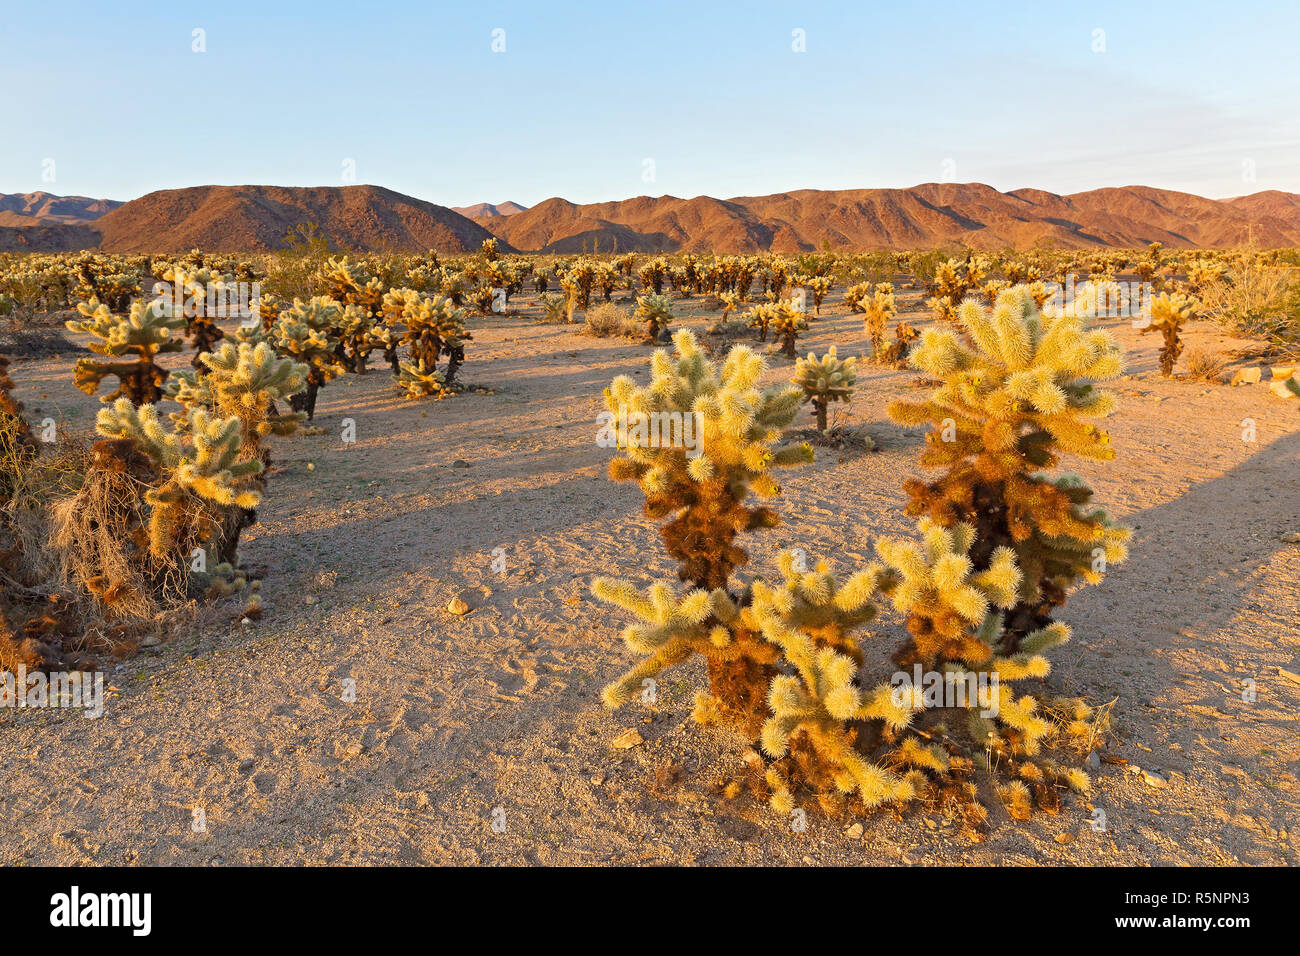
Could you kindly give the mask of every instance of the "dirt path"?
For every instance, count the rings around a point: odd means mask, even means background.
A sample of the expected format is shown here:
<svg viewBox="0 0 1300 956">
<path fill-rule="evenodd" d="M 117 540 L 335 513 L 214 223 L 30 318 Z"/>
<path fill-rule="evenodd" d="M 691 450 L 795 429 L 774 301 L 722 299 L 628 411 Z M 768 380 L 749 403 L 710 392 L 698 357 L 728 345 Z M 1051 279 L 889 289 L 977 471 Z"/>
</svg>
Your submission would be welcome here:
<svg viewBox="0 0 1300 956">
<path fill-rule="evenodd" d="M 1085 801 L 1069 797 L 1060 815 L 1016 824 L 995 808 L 987 841 L 974 846 L 940 816 L 874 814 L 859 841 L 843 834 L 845 823 L 813 816 L 802 834 L 758 804 L 714 796 L 713 783 L 740 762 L 737 742 L 689 725 L 690 701 L 703 678 L 693 667 L 673 673 L 655 708 L 601 709 L 598 689 L 626 665 L 619 615 L 586 594 L 591 577 L 614 572 L 643 582 L 670 571 L 636 489 L 604 478 L 609 452 L 594 445 L 601 390 L 618 372 L 647 378 L 648 348 L 532 323 L 534 300 L 523 299 L 528 315 L 475 319 L 464 379 L 494 390 L 430 404 L 402 400 L 384 368 L 332 382 L 322 393 L 317 422 L 327 433 L 279 440 L 267 499 L 241 553 L 246 564 L 265 567 L 263 621 L 240 627 L 232 603 L 213 621 L 115 667 L 105 716 L 97 721 L 57 712 L 0 712 L 0 863 L 899 863 L 1297 863 L 1300 686 L 1277 671 L 1300 672 L 1300 548 L 1279 539 L 1300 525 L 1300 409 L 1253 387 L 1234 389 L 1155 378 L 1155 340 L 1114 322 L 1131 364 L 1111 430 L 1120 457 L 1110 466 L 1081 465 L 1105 503 L 1136 528 L 1131 560 L 1067 605 L 1076 640 L 1056 654 L 1052 685 L 1115 705 L 1116 755 L 1162 772 L 1169 784 L 1159 790 L 1114 766 L 1102 768 L 1091 804 L 1106 812 L 1106 830 L 1094 833 Z M 881 450 L 852 456 L 819 450 L 817 464 L 784 479 L 783 526 L 752 541 L 753 568 L 764 570 L 782 547 L 799 546 L 844 572 L 869 557 L 872 536 L 909 531 L 899 482 L 914 473 L 921 434 L 887 422 L 887 402 L 914 393 L 913 375 L 866 366 L 847 420 L 866 424 Z M 97 404 L 73 390 L 68 358 L 17 363 L 12 374 L 32 415 L 87 430 Z M 870 350 L 860 324 L 834 300 L 800 345 L 858 355 Z M 461 618 L 445 611 L 451 596 L 474 591 L 475 611 Z M 647 743 L 623 752 L 609 745 L 627 727 L 637 727 Z M 902 630 L 890 617 L 874 639 L 892 650 Z M 339 441 L 343 418 L 356 420 L 356 445 Z M 1188 347 L 1223 340 L 1198 326 Z M 789 377 L 789 362 L 773 359 L 770 380 Z M 1256 421 L 1256 442 L 1242 442 L 1242 422 Z M 1256 681 L 1256 702 L 1242 702 L 1246 679 Z M 206 816 L 206 831 L 193 832 L 194 807 Z"/>
</svg>

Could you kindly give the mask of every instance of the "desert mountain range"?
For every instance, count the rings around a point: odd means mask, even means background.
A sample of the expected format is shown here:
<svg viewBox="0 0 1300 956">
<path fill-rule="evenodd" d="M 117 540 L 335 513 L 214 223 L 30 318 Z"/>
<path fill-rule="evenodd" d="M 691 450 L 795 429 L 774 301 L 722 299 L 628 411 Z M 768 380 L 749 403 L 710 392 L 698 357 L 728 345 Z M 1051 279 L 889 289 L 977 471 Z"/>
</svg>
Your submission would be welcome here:
<svg viewBox="0 0 1300 956">
<path fill-rule="evenodd" d="M 38 193 L 0 198 L 0 250 L 33 251 L 96 248 L 111 252 L 264 251 L 282 248 L 286 232 L 311 222 L 338 248 L 359 251 L 469 251 L 492 235 L 504 251 L 570 253 L 586 251 L 800 252 L 829 246 L 842 249 L 923 248 L 960 242 L 978 249 L 1048 245 L 1060 248 L 1135 247 L 1158 241 L 1170 247 L 1228 247 L 1252 241 L 1263 247 L 1300 246 L 1300 195 L 1270 190 L 1223 201 L 1138 185 L 1061 195 L 1029 188 L 1003 193 L 985 184 L 927 184 L 906 189 L 806 190 L 734 199 L 650 197 L 581 205 L 554 197 L 527 209 L 516 203 L 480 204 L 452 209 L 370 185 L 338 187 L 210 186 L 157 191 L 123 204 Z"/>
</svg>

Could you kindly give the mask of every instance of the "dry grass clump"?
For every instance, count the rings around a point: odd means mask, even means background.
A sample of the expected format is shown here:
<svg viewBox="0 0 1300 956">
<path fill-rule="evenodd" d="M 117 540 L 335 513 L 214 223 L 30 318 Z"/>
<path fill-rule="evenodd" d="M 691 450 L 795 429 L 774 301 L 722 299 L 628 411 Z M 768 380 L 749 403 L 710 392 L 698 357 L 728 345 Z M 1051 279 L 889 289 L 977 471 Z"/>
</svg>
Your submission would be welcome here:
<svg viewBox="0 0 1300 956">
<path fill-rule="evenodd" d="M 1200 348 L 1190 350 L 1185 360 L 1185 367 L 1187 376 L 1192 379 L 1202 381 L 1217 382 L 1221 381 L 1228 364 L 1228 358 L 1221 353 Z"/>
<path fill-rule="evenodd" d="M 643 333 L 642 325 L 634 321 L 629 311 L 612 303 L 602 303 L 587 311 L 585 319 L 588 334 L 600 337 L 612 337 L 617 336 L 640 337 Z"/>
</svg>

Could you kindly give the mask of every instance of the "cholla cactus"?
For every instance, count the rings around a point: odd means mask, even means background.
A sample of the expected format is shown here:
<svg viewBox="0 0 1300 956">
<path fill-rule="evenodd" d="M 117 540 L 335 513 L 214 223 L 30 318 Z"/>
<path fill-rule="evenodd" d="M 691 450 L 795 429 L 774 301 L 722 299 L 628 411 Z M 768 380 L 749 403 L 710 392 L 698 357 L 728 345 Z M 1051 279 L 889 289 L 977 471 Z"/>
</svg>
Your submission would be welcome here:
<svg viewBox="0 0 1300 956">
<path fill-rule="evenodd" d="M 907 322 L 901 320 L 895 324 L 895 337 L 886 347 L 879 359 L 882 363 L 901 368 L 905 363 L 912 344 L 919 338 L 919 332 Z"/>
<path fill-rule="evenodd" d="M 852 312 L 859 313 L 864 311 L 864 300 L 868 299 L 872 292 L 872 285 L 868 282 L 862 282 L 849 286 L 846 290 L 844 300 Z"/>
<path fill-rule="evenodd" d="M 656 295 L 662 295 L 664 282 L 670 271 L 668 264 L 662 257 L 656 257 L 643 265 L 637 273 L 643 289 Z"/>
<path fill-rule="evenodd" d="M 813 352 L 797 362 L 793 384 L 803 389 L 805 400 L 811 402 L 815 411 L 817 431 L 824 433 L 828 430 L 828 405 L 834 401 L 850 402 L 856 381 L 856 356 L 839 361 L 834 345 L 820 360 Z"/>
<path fill-rule="evenodd" d="M 455 393 L 444 381 L 442 372 L 435 367 L 428 366 L 422 358 L 407 362 L 400 362 L 395 381 L 398 387 L 403 389 L 410 398 L 417 399 L 430 397 L 441 399 Z"/>
<path fill-rule="evenodd" d="M 770 326 L 776 314 L 776 308 L 774 303 L 758 303 L 751 307 L 744 317 L 751 328 L 755 329 L 758 334 L 757 338 L 760 343 L 766 342 Z"/>
<path fill-rule="evenodd" d="M 755 734 L 766 714 L 764 700 L 774 670 L 775 648 L 745 626 L 725 589 L 733 570 L 748 562 L 748 554 L 734 542 L 739 532 L 776 525 L 778 518 L 770 508 L 745 503 L 751 492 L 765 499 L 780 493 L 770 469 L 811 462 L 811 448 L 806 445 L 774 447 L 799 410 L 801 393 L 793 387 L 758 390 L 763 361 L 744 346 L 733 348 L 720 369 L 706 359 L 690 331 L 680 331 L 674 338 L 678 358 L 656 351 L 650 385 L 641 388 L 627 376 L 617 377 L 605 393 L 610 438 L 625 455 L 610 462 L 611 479 L 637 481 L 646 495 L 645 513 L 652 518 L 672 517 L 660 531 L 669 553 L 678 563 L 678 577 L 698 590 L 683 602 L 674 602 L 663 585 L 645 602 L 630 584 L 603 581 L 592 587 L 596 595 L 633 611 L 661 629 L 653 636 L 629 633 L 629 641 L 654 654 L 656 662 L 631 673 L 611 701 L 621 700 L 642 679 L 696 651 L 706 653 L 705 643 L 719 650 L 706 652 L 711 688 L 707 706 L 697 706 L 697 718 L 737 723 Z"/>
<path fill-rule="evenodd" d="M 1108 434 L 1087 420 L 1110 415 L 1115 397 L 1092 384 L 1117 377 L 1123 369 L 1120 350 L 1108 332 L 1086 330 L 1081 316 L 1040 314 L 1022 287 L 1005 291 L 990 312 L 971 300 L 962 305 L 959 316 L 971 340 L 967 345 L 951 331 L 927 330 L 909 356 L 911 364 L 943 383 L 927 402 L 895 402 L 888 411 L 902 424 L 931 424 L 922 465 L 947 469 L 936 482 L 906 481 L 910 514 L 928 514 L 945 529 L 966 521 L 977 529 L 972 559 L 976 570 L 988 570 L 998 547 L 1012 547 L 1023 576 L 1016 605 L 1004 613 L 1010 650 L 1017 640 L 1050 624 L 1052 610 L 1064 602 L 1067 590 L 1080 579 L 1096 583 L 1107 566 L 1125 559 L 1128 530 L 1115 524 L 1105 510 L 1090 505 L 1092 490 L 1075 475 L 1048 476 L 1062 452 L 1105 462 L 1115 456 Z"/>
<path fill-rule="evenodd" d="M 119 387 L 100 401 L 110 402 L 123 395 L 136 404 L 155 402 L 161 397 L 161 389 L 168 373 L 155 363 L 157 354 L 178 351 L 184 346 L 170 334 L 185 327 L 184 317 L 172 317 L 162 304 L 137 300 L 131 304 L 129 317 L 117 316 L 105 305 L 93 299 L 76 305 L 84 319 L 65 323 L 70 331 L 87 333 L 100 341 L 89 344 L 90 349 L 98 354 L 114 358 L 130 357 L 123 361 L 103 362 L 84 358 L 77 361 L 73 383 L 88 395 L 96 394 L 105 376 L 112 375 L 119 379 Z"/>
<path fill-rule="evenodd" d="M 190 363 L 196 368 L 201 368 L 201 356 L 211 351 L 216 343 L 226 335 L 214 320 L 219 316 L 208 314 L 208 289 L 212 289 L 215 294 L 221 294 L 227 281 L 233 281 L 233 276 L 225 276 L 206 268 L 196 270 L 188 269 L 183 264 L 176 264 L 162 271 L 161 278 L 172 285 L 173 295 L 158 302 L 158 308 L 170 309 L 174 301 L 183 301 L 186 324 L 186 333 L 195 352 Z"/>
<path fill-rule="evenodd" d="M 873 354 L 877 362 L 882 362 L 888 323 L 897 311 L 892 283 L 879 283 L 870 298 L 863 301 L 862 305 L 865 316 L 864 323 L 873 343 Z"/>
<path fill-rule="evenodd" d="M 936 318 L 942 322 L 956 324 L 958 308 L 951 296 L 935 296 L 926 300 L 926 304 L 933 312 Z"/>
<path fill-rule="evenodd" d="M 313 297 L 306 302 L 295 298 L 292 306 L 281 311 L 272 333 L 277 350 L 308 368 L 305 390 L 290 397 L 291 406 L 297 411 L 305 412 L 309 421 L 313 419 L 319 388 L 344 371 L 336 357 L 337 338 L 332 331 L 343 309 L 339 303 L 327 297 Z"/>
<path fill-rule="evenodd" d="M 881 721 L 887 734 L 904 731 L 921 705 L 918 692 L 899 696 L 888 684 L 865 692 L 855 681 L 863 656 L 853 631 L 874 618 L 877 609 L 871 599 L 884 582 L 885 574 L 876 564 L 853 576 L 841 588 L 822 562 L 811 572 L 802 571 L 791 552 L 782 555 L 781 568 L 785 581 L 780 588 L 769 588 L 760 581 L 754 582 L 752 609 L 747 612 L 769 642 L 777 646 L 795 673 L 774 676 L 767 696 L 772 715 L 761 728 L 761 746 L 768 755 L 786 763 L 769 768 L 766 779 L 773 790 L 772 806 L 783 815 L 793 809 L 792 787 L 802 784 L 821 792 L 857 793 L 865 806 L 904 801 L 917 795 L 917 782 L 912 774 L 900 774 L 867 759 L 859 748 L 859 732 L 868 722 Z M 932 760 L 946 766 L 946 757 L 933 755 Z"/>
<path fill-rule="evenodd" d="M 831 279 L 827 276 L 812 276 L 804 278 L 801 284 L 810 291 L 813 299 L 815 315 L 820 315 L 820 307 L 831 286 Z"/>
<path fill-rule="evenodd" d="M 670 554 L 680 563 L 679 578 L 707 589 L 724 586 L 734 568 L 747 562 L 746 553 L 733 542 L 738 531 L 772 526 L 777 517 L 769 508 L 750 508 L 743 504 L 751 491 L 766 499 L 780 492 L 769 469 L 811 462 L 811 449 L 806 445 L 775 447 L 783 429 L 793 421 L 803 397 L 793 385 L 759 391 L 757 382 L 764 369 L 763 361 L 745 346 L 733 348 L 720 369 L 706 359 L 692 333 L 682 330 L 675 335 L 676 359 L 661 350 L 654 354 L 651 383 L 642 388 L 627 376 L 618 376 L 605 392 L 605 404 L 613 419 L 615 444 L 627 457 L 612 460 L 609 473 L 614 480 L 636 480 L 647 496 L 646 513 L 654 518 L 676 515 L 662 530 Z M 652 443 L 644 428 L 655 421 L 681 429 L 679 443 Z M 693 429 L 695 449 L 685 447 L 685 428 Z"/>
<path fill-rule="evenodd" d="M 1171 377 L 1177 360 L 1183 349 L 1180 333 L 1184 323 L 1191 320 L 1201 308 L 1199 301 L 1180 293 L 1162 293 L 1151 300 L 1150 311 L 1150 324 L 1141 328 L 1141 334 L 1153 331 L 1160 332 L 1164 340 L 1159 355 L 1161 374 L 1166 377 Z"/>
<path fill-rule="evenodd" d="M 791 358 L 796 358 L 796 343 L 799 332 L 808 329 L 807 316 L 789 301 L 781 301 L 772 305 L 770 325 L 775 336 L 779 337 L 781 354 Z"/>
<path fill-rule="evenodd" d="M 921 546 L 905 540 L 885 538 L 876 541 L 876 550 L 886 564 L 898 572 L 902 580 L 891 592 L 895 606 L 907 615 L 913 645 L 899 662 L 907 665 L 917 661 L 930 668 L 945 662 L 958 662 L 973 666 L 984 664 L 991 658 L 991 649 L 972 632 L 986 619 L 992 606 L 1005 611 L 1016 604 L 1021 577 L 1012 548 L 997 546 L 986 560 L 987 568 L 977 572 L 969 556 L 975 537 L 974 526 L 961 521 L 950 529 L 943 528 L 927 517 L 918 524 L 924 540 Z"/>
<path fill-rule="evenodd" d="M 306 388 L 309 371 L 308 366 L 277 355 L 274 349 L 266 343 L 234 345 L 226 342 L 217 351 L 203 355 L 206 374 L 176 373 L 168 380 L 166 394 L 187 408 L 208 407 L 218 416 L 238 418 L 241 425 L 242 457 L 258 457 L 265 462 L 262 440 L 268 435 L 290 435 L 305 417 L 303 413 L 280 414 L 273 411 L 275 404 L 301 392 Z"/>
<path fill-rule="evenodd" d="M 983 746 L 989 765 L 994 754 L 1011 762 L 1037 756 L 1043 743 L 1057 732 L 1057 726 L 1044 716 L 1043 702 L 1031 695 L 1015 696 L 1010 685 L 1019 680 L 1047 677 L 1051 666 L 1043 652 L 1068 640 L 1071 632 L 1063 623 L 1051 623 L 1022 637 L 1007 633 L 1002 616 L 1018 602 L 1022 580 L 1012 547 L 994 547 L 985 569 L 977 570 L 971 556 L 975 538 L 975 527 L 964 522 L 947 529 L 924 517 L 919 524 L 923 543 L 890 538 L 878 540 L 875 549 L 900 579 L 888 587 L 896 608 L 905 614 L 912 641 L 896 659 L 904 666 L 915 665 L 970 688 L 964 700 L 948 701 L 945 706 L 964 706 L 968 711 L 966 727 L 971 739 L 970 751 Z M 1020 769 L 1025 779 L 1038 780 L 1051 769 L 1029 764 Z M 1059 775 L 1077 789 L 1086 789 L 1086 776 L 1077 772 Z M 1084 737 L 1084 728 L 1070 726 L 1069 733 Z"/>
<path fill-rule="evenodd" d="M 391 290 L 385 297 L 383 310 L 390 322 L 400 322 L 407 327 L 401 341 L 409 346 L 412 369 L 424 369 L 426 374 L 432 373 L 444 353 L 449 358 L 441 379 L 449 389 L 454 386 L 457 371 L 464 361 L 465 341 L 473 338 L 464 327 L 464 313 L 448 299 L 438 296 L 430 296 L 408 289 Z"/>
<path fill-rule="evenodd" d="M 673 318 L 669 299 L 661 294 L 641 295 L 637 300 L 637 307 L 635 311 L 635 317 L 646 325 L 648 341 L 657 344 L 666 333 Z"/>
<path fill-rule="evenodd" d="M 262 462 L 255 458 L 241 458 L 241 424 L 239 418 L 215 418 L 199 407 L 189 411 L 185 430 L 168 431 L 159 419 L 155 405 L 134 406 L 128 398 L 120 398 L 112 405 L 100 410 L 96 425 L 98 433 L 112 439 L 127 439 L 152 462 L 159 475 L 158 483 L 146 492 L 145 498 L 151 509 L 149 529 L 150 553 L 163 559 L 191 534 L 202 540 L 209 540 L 224 526 L 222 510 L 230 508 L 252 509 L 260 502 L 261 491 L 250 481 L 263 470 Z M 216 541 L 221 560 L 232 561 L 237 541 Z"/>
</svg>

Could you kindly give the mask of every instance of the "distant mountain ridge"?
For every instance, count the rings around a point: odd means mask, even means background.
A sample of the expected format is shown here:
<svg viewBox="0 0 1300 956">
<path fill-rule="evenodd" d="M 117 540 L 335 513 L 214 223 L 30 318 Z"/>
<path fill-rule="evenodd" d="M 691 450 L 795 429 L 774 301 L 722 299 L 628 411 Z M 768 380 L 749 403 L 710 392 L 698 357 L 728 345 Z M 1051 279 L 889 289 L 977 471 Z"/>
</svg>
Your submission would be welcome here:
<svg viewBox="0 0 1300 956">
<path fill-rule="evenodd" d="M 1300 195 L 1273 192 L 1227 200 L 1212 200 L 1186 193 L 1136 186 L 1102 189 L 1068 195 L 1027 188 L 1004 193 L 984 184 L 926 184 L 907 189 L 809 190 L 724 200 L 712 198 L 643 197 L 613 202 L 579 205 L 554 197 L 507 218 L 483 222 L 499 238 L 520 250 L 565 253 L 589 251 L 801 252 L 823 247 L 858 249 L 919 248 L 960 242 L 978 249 L 1051 245 L 1061 248 L 1132 247 L 1159 241 L 1169 247 L 1227 247 L 1253 240 L 1261 246 L 1300 246 Z"/>
<path fill-rule="evenodd" d="M 42 191 L 23 194 L 0 194 L 0 226 L 26 227 L 32 225 L 57 223 L 68 224 L 81 224 L 90 222 L 124 204 L 119 201 L 91 198 L 79 196 L 58 196 Z"/>
<path fill-rule="evenodd" d="M 492 204 L 484 202 L 462 207 L 449 207 L 454 211 L 467 217 L 477 219 L 494 218 L 500 216 L 505 216 L 524 211 L 529 207 L 511 201 L 498 204 Z"/>
<path fill-rule="evenodd" d="M 1222 200 L 1142 186 L 1113 187 L 1065 195 L 1030 188 L 1001 192 L 987 185 L 926 183 L 906 189 L 804 190 L 734 199 L 647 197 L 584 205 L 553 197 L 528 209 L 516 203 L 449 208 L 371 185 L 338 187 L 207 186 L 158 191 L 125 203 L 39 193 L 0 197 L 0 214 L 19 217 L 20 226 L 0 219 L 0 250 L 56 251 L 96 248 L 111 252 L 180 252 L 195 248 L 226 252 L 259 252 L 283 248 L 285 233 L 312 222 L 336 247 L 357 252 L 472 251 L 493 236 L 503 251 L 562 253 L 684 251 L 734 253 L 811 251 L 824 247 L 853 250 L 925 248 L 959 243 L 983 250 L 1045 246 L 1074 249 L 1141 246 L 1158 241 L 1169 247 L 1223 248 L 1253 242 L 1262 247 L 1300 247 L 1300 195 L 1273 190 Z"/>
</svg>

